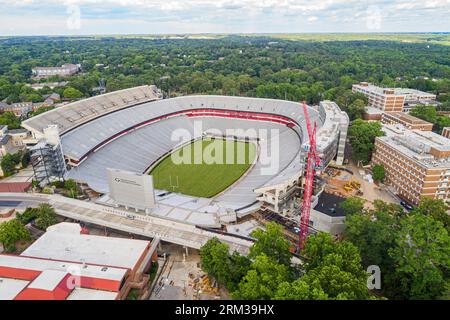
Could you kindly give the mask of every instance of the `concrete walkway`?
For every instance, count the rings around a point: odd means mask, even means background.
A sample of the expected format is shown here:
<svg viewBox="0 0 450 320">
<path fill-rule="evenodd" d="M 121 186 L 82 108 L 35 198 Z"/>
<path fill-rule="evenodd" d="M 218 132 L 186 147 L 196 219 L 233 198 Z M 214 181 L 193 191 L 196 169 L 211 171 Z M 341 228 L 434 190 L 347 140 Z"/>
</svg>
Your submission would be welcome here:
<svg viewBox="0 0 450 320">
<path fill-rule="evenodd" d="M 252 242 L 235 237 L 215 233 L 199 229 L 194 226 L 177 222 L 139 214 L 130 214 L 130 212 L 114 208 L 104 206 L 89 202 L 67 198 L 59 195 L 32 194 L 30 193 L 2 193 L 0 196 L 0 203 L 3 201 L 14 201 L 40 203 L 46 202 L 52 205 L 55 209 L 57 214 L 65 217 L 114 229 L 153 238 L 157 237 L 164 241 L 192 248 L 198 249 L 210 239 L 216 237 L 230 246 L 230 251 L 237 251 L 243 254 L 247 254 Z"/>
</svg>

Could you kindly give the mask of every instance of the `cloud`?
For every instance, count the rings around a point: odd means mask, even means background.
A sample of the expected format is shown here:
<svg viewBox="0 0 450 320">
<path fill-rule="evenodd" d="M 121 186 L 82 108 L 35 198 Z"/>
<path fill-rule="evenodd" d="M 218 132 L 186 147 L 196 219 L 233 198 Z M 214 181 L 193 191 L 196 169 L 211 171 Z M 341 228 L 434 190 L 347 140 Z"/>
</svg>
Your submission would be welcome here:
<svg viewBox="0 0 450 320">
<path fill-rule="evenodd" d="M 205 32 L 355 32 L 374 31 L 374 23 L 366 23 L 368 18 L 374 20 L 373 12 L 379 12 L 376 32 L 391 31 L 450 31 L 450 20 L 447 15 L 450 10 L 450 0 L 276 0 L 0 0 L 0 34 L 11 34 L 11 30 L 20 30 L 21 34 L 39 34 L 75 32 L 80 33 L 105 33 L 182 33 Z M 73 31 L 61 29 L 69 17 L 67 11 L 67 6 L 76 6 L 80 8 L 82 27 Z M 20 20 L 22 25 L 17 25 Z"/>
</svg>

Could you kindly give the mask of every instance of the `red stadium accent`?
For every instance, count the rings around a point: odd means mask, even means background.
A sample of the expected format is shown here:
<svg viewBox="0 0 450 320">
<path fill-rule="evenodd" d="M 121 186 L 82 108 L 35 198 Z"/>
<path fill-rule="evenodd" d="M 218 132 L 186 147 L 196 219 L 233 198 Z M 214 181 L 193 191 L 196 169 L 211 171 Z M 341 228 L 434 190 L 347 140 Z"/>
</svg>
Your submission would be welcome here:
<svg viewBox="0 0 450 320">
<path fill-rule="evenodd" d="M 228 118 L 272 122 L 285 125 L 291 128 L 299 126 L 297 122 L 288 117 L 267 113 L 239 111 L 235 111 L 220 109 L 207 109 L 193 109 L 180 111 L 168 114 L 142 122 L 121 131 L 115 134 L 96 145 L 96 146 L 78 159 L 70 159 L 70 163 L 77 165 L 87 158 L 89 154 L 95 152 L 109 143 L 120 137 L 133 131 L 162 120 L 184 115 L 190 117 L 213 117 Z"/>
</svg>

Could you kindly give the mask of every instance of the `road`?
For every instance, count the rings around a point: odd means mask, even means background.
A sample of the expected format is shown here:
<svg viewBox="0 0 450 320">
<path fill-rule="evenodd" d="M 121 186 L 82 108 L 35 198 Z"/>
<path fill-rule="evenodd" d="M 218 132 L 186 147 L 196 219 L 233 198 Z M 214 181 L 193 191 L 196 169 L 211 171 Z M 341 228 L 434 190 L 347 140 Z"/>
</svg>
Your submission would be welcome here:
<svg viewBox="0 0 450 320">
<path fill-rule="evenodd" d="M 247 254 L 252 242 L 232 236 L 224 235 L 196 228 L 195 226 L 142 214 L 130 214 L 130 212 L 116 208 L 108 207 L 89 202 L 67 198 L 59 195 L 32 194 L 24 193 L 2 193 L 0 196 L 0 204 L 16 204 L 23 207 L 24 204 L 35 206 L 41 203 L 47 203 L 51 204 L 59 215 L 72 219 L 107 227 L 113 229 L 140 235 L 152 238 L 158 237 L 164 241 L 192 248 L 198 249 L 210 239 L 216 237 L 230 246 L 230 251 L 237 251 L 243 254 Z"/>
<path fill-rule="evenodd" d="M 0 207 L 22 208 L 31 207 L 35 207 L 41 203 L 42 202 L 42 198 L 29 196 L 24 197 L 19 195 L 14 194 L 10 195 L 6 193 L 1 193 L 0 196 Z"/>
</svg>

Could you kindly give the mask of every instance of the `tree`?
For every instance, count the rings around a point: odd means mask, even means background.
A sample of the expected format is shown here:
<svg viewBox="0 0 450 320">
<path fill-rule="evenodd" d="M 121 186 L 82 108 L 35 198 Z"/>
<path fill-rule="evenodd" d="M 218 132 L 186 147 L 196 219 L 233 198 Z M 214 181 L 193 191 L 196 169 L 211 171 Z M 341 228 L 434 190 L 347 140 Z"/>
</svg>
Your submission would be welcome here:
<svg viewBox="0 0 450 320">
<path fill-rule="evenodd" d="M 19 151 L 15 153 L 9 153 L 4 156 L 1 160 L 0 165 L 2 169 L 4 176 L 10 176 L 16 172 L 16 167 L 21 163 L 22 155 Z"/>
<path fill-rule="evenodd" d="M 83 93 L 80 91 L 72 87 L 67 87 L 63 92 L 63 97 L 69 99 L 78 99 L 83 97 Z"/>
<path fill-rule="evenodd" d="M 375 164 L 372 170 L 373 178 L 375 181 L 384 182 L 385 176 L 385 170 L 383 165 L 377 164 L 376 166 Z"/>
<path fill-rule="evenodd" d="M 352 121 L 356 119 L 362 119 L 364 113 L 366 109 L 366 105 L 367 105 L 365 101 L 360 99 L 357 99 L 348 106 L 345 111 L 346 111 L 349 117 L 350 121 Z"/>
<path fill-rule="evenodd" d="M 270 222 L 266 224 L 266 230 L 258 229 L 254 231 L 251 236 L 257 240 L 250 249 L 249 258 L 253 259 L 262 254 L 264 254 L 274 261 L 274 262 L 288 266 L 290 265 L 291 256 L 289 243 L 284 237 L 281 226 L 275 222 Z"/>
<path fill-rule="evenodd" d="M 18 129 L 20 126 L 20 121 L 18 117 L 12 112 L 5 112 L 1 114 L 0 115 L 0 125 L 4 125 L 8 126 L 9 129 Z"/>
<path fill-rule="evenodd" d="M 250 264 L 250 260 L 236 252 L 231 255 L 229 253 L 229 246 L 221 242 L 216 238 L 213 238 L 200 248 L 200 253 L 202 269 L 217 280 L 219 284 L 224 285 L 231 291 L 236 289 L 238 284 L 244 275 L 246 274 Z"/>
<path fill-rule="evenodd" d="M 29 164 L 31 159 L 31 155 L 29 151 L 27 150 L 19 152 L 21 153 L 21 161 L 20 159 L 21 166 L 22 168 L 26 168 Z"/>
<path fill-rule="evenodd" d="M 377 265 L 383 270 L 387 272 L 393 265 L 391 258 L 387 253 L 390 247 L 394 247 L 395 233 L 398 228 L 398 221 L 395 217 L 384 211 L 373 210 L 364 214 L 346 216 L 346 227 L 344 233 L 345 238 L 358 247 L 362 260 L 364 266 Z M 383 282 L 383 287 L 386 285 Z"/>
<path fill-rule="evenodd" d="M 384 135 L 384 132 L 380 129 L 382 128 L 381 123 L 377 122 L 370 122 L 358 119 L 353 122 L 349 128 L 348 133 L 349 138 L 353 153 L 354 160 L 361 161 L 364 163 L 368 163 L 370 161 L 371 157 L 374 147 L 375 138 Z"/>
<path fill-rule="evenodd" d="M 278 287 L 274 297 L 275 300 L 326 300 L 330 297 L 320 288 L 311 287 L 304 279 L 298 279 L 292 282 L 282 282 Z"/>
<path fill-rule="evenodd" d="M 367 287 L 367 274 L 361 264 L 361 258 L 357 247 L 348 241 L 335 241 L 330 234 L 319 232 L 317 235 L 309 237 L 306 243 L 303 253 L 305 260 L 305 274 L 301 279 L 311 288 L 315 288 L 318 293 L 323 292 L 331 299 L 368 299 L 370 296 Z"/>
<path fill-rule="evenodd" d="M 389 254 L 393 259 L 395 267 L 393 271 L 396 283 L 395 290 L 392 294 L 395 298 L 406 299 L 435 299 L 441 297 L 446 291 L 448 283 L 448 276 L 450 269 L 450 238 L 447 231 L 443 226 L 441 222 L 437 221 L 430 216 L 414 213 L 402 220 L 400 224 L 401 228 L 396 237 L 395 242 L 396 246 L 389 250 Z"/>
<path fill-rule="evenodd" d="M 347 197 L 344 201 L 339 204 L 339 207 L 343 209 L 345 212 L 346 216 L 359 213 L 363 213 L 365 200 L 359 197 L 355 196 Z"/>
<path fill-rule="evenodd" d="M 324 292 L 329 299 L 336 299 L 341 300 L 345 299 L 358 300 L 369 299 L 370 295 L 367 286 L 367 275 L 360 265 L 359 261 L 355 261 L 355 267 L 359 268 L 358 272 L 354 273 L 345 269 L 344 265 L 347 264 L 342 256 L 338 254 L 330 254 L 325 257 L 323 262 L 318 267 L 307 272 L 300 280 L 309 285 L 310 288 L 314 288 L 318 292 Z"/>
<path fill-rule="evenodd" d="M 449 251 L 448 233 L 441 222 L 434 219 L 432 213 L 434 207 L 439 212 L 438 218 L 446 208 L 438 203 L 425 201 L 421 209 L 417 208 L 409 214 L 404 211 L 401 206 L 394 204 L 388 204 L 377 199 L 374 203 L 374 209 L 359 215 L 351 215 L 346 217 L 346 228 L 344 234 L 345 238 L 353 243 L 359 249 L 364 266 L 375 265 L 379 266 L 382 273 L 382 289 L 387 298 L 402 299 L 416 299 L 440 297 L 445 291 L 445 285 L 448 281 L 449 260 L 448 255 L 443 253 Z"/>
<path fill-rule="evenodd" d="M 30 240 L 30 235 L 27 229 L 16 219 L 11 220 L 7 221 L 0 224 L 0 241 L 7 252 L 11 252 L 15 251 L 15 243 L 20 240 Z"/>
<path fill-rule="evenodd" d="M 413 116 L 429 122 L 434 123 L 433 124 L 437 122 L 437 117 L 438 117 L 436 108 L 434 106 L 430 105 L 418 105 L 411 109 L 410 114 Z"/>
<path fill-rule="evenodd" d="M 35 223 L 37 227 L 45 231 L 48 227 L 57 223 L 57 218 L 55 210 L 47 203 L 43 203 L 39 205 L 38 210 L 37 219 L 36 217 Z"/>
<path fill-rule="evenodd" d="M 251 263 L 250 269 L 239 284 L 238 289 L 232 293 L 232 297 L 236 299 L 253 300 L 258 300 L 262 299 L 267 300 L 275 298 L 279 284 L 290 280 L 288 274 L 288 267 L 285 265 L 279 264 L 264 254 L 262 254 L 257 256 L 252 264 Z"/>
<path fill-rule="evenodd" d="M 421 214 L 433 217 L 436 220 L 441 222 L 448 231 L 450 231 L 450 216 L 448 213 L 449 208 L 447 204 L 442 200 L 425 197 L 421 199 L 419 206 L 414 208 L 414 212 L 421 213 Z"/>
<path fill-rule="evenodd" d="M 31 220 L 35 219 L 38 215 L 38 209 L 36 208 L 32 208 L 28 207 L 23 213 L 17 213 L 16 215 L 16 219 L 24 225 L 28 224 Z"/>
<path fill-rule="evenodd" d="M 68 180 L 64 181 L 64 187 L 68 192 L 70 197 L 75 199 L 78 194 L 78 188 L 76 182 L 72 179 L 66 179 Z"/>
<path fill-rule="evenodd" d="M 429 105 L 416 105 L 410 112 L 410 114 L 416 117 L 434 124 L 433 130 L 438 133 L 441 133 L 443 128 L 450 126 L 450 118 L 447 116 L 438 115 L 436 107 Z"/>
<path fill-rule="evenodd" d="M 29 116 L 30 118 L 46 112 L 54 109 L 56 107 L 50 106 L 46 106 L 48 107 L 41 107 L 38 109 L 29 113 Z"/>
</svg>

